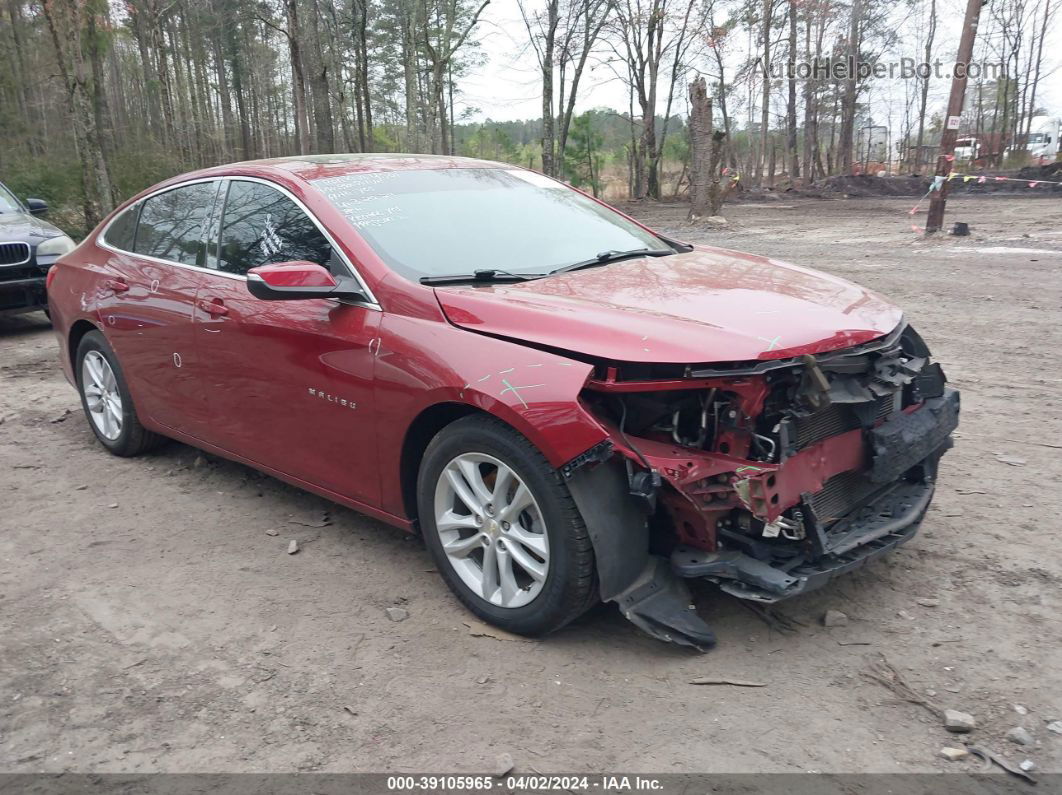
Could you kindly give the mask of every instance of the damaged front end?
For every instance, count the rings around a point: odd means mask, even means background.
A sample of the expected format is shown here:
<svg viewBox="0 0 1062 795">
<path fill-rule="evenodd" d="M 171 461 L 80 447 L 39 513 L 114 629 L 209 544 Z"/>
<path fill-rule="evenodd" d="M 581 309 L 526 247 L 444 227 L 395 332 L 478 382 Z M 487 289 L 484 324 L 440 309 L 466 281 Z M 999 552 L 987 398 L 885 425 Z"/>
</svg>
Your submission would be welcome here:
<svg viewBox="0 0 1062 795">
<path fill-rule="evenodd" d="M 715 642 L 709 630 L 691 615 L 678 578 L 706 578 L 737 597 L 768 603 L 818 588 L 839 574 L 858 568 L 914 536 L 932 498 L 938 463 L 958 423 L 959 393 L 950 387 L 918 333 L 903 324 L 888 335 L 863 345 L 812 356 L 710 366 L 598 365 L 581 398 L 610 432 L 610 440 L 563 469 L 595 542 L 603 598 L 617 601 L 630 619 L 654 635 L 703 648 Z M 646 545 L 645 556 L 630 553 Z"/>
</svg>

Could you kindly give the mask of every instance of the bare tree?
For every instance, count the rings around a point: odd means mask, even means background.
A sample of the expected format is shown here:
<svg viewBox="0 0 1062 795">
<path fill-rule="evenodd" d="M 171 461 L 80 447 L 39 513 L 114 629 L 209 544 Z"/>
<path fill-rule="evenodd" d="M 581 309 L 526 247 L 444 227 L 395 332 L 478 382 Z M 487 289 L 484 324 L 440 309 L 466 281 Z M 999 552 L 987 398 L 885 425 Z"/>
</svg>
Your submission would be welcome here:
<svg viewBox="0 0 1062 795">
<path fill-rule="evenodd" d="M 786 145 L 787 162 L 790 182 L 796 181 L 800 175 L 799 163 L 797 151 L 797 92 L 796 88 L 797 34 L 797 14 L 798 0 L 789 0 L 787 14 L 789 30 L 787 64 L 787 82 Z"/>
<path fill-rule="evenodd" d="M 472 12 L 463 0 L 424 0 L 420 13 L 421 44 L 427 56 L 429 91 L 428 117 L 434 153 L 447 153 L 450 148 L 450 133 L 445 90 L 448 73 L 455 57 L 465 43 L 490 0 L 483 0 Z"/>
<path fill-rule="evenodd" d="M 920 169 L 923 163 L 923 151 L 927 106 L 930 83 L 930 76 L 928 72 L 920 80 L 920 92 L 918 120 L 918 129 L 916 141 L 915 168 Z M 936 0 L 930 0 L 928 23 L 924 52 L 924 61 L 927 65 L 932 62 L 933 48 L 937 24 Z"/>
<path fill-rule="evenodd" d="M 67 102 L 77 147 L 80 154 L 84 217 L 88 227 L 95 226 L 112 206 L 112 187 L 109 168 L 101 143 L 95 110 L 95 94 L 103 89 L 93 81 L 92 68 L 86 51 L 90 45 L 86 41 L 90 31 L 97 27 L 97 20 L 106 7 L 104 0 L 90 0 L 86 2 L 68 2 L 64 0 L 43 0 L 42 8 L 55 50 L 56 59 L 67 95 Z"/>
<path fill-rule="evenodd" d="M 558 108 L 560 112 L 558 136 L 557 161 L 563 163 L 580 84 L 589 58 L 612 9 L 612 0 L 568 0 L 568 11 L 559 49 L 559 79 Z M 570 86 L 565 94 L 566 77 L 570 67 L 571 71 Z"/>
<path fill-rule="evenodd" d="M 518 4 L 532 45 L 538 58 L 542 84 L 542 172 L 553 177 L 557 173 L 555 137 L 555 119 L 553 107 L 554 94 L 553 77 L 554 70 L 556 38 L 559 21 L 559 0 L 546 0 L 543 11 L 532 16 L 528 12 L 523 1 L 519 0 Z"/>
<path fill-rule="evenodd" d="M 564 155 L 580 84 L 587 61 L 609 15 L 612 0 L 545 0 L 544 6 L 536 11 L 530 10 L 525 0 L 517 1 L 541 73 L 542 91 L 542 172 L 556 176 L 563 167 Z M 566 85 L 569 67 L 571 71 L 570 87 Z"/>
<path fill-rule="evenodd" d="M 676 83 L 685 66 L 684 57 L 690 46 L 691 36 L 703 30 L 705 8 L 695 0 L 620 0 L 614 16 L 612 49 L 624 66 L 621 74 L 628 85 L 632 99 L 636 99 L 641 113 L 641 130 L 633 153 L 634 179 L 631 189 L 632 197 L 638 199 L 648 197 L 659 198 L 660 190 L 658 166 L 662 147 L 656 129 L 657 96 L 661 65 L 669 54 L 673 59 L 668 84 L 664 122 L 665 134 Z M 702 9 L 695 18 L 694 11 L 699 5 Z"/>
<path fill-rule="evenodd" d="M 846 77 L 840 111 L 841 115 L 839 139 L 839 167 L 842 174 L 851 174 L 853 163 L 854 139 L 854 128 L 858 88 L 858 77 L 857 73 L 860 57 L 861 34 L 864 0 L 852 0 L 846 51 L 848 73 Z"/>
</svg>

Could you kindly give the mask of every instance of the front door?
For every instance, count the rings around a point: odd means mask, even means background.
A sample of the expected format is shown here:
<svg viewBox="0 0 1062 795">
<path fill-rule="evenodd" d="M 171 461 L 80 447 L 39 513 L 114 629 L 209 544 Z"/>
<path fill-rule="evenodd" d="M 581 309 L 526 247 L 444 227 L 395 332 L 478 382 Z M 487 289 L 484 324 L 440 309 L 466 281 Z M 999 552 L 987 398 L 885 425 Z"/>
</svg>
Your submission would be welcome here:
<svg viewBox="0 0 1062 795">
<path fill-rule="evenodd" d="M 195 329 L 198 354 L 213 419 L 210 441 L 246 459 L 367 504 L 379 503 L 379 478 L 376 465 L 373 392 L 373 352 L 380 316 L 377 310 L 326 299 L 262 301 L 248 293 L 244 276 L 252 266 L 306 259 L 345 274 L 346 266 L 317 225 L 289 196 L 264 183 L 234 179 L 229 181 L 221 224 L 220 247 L 208 260 L 218 273 L 204 275 L 196 300 Z"/>
</svg>

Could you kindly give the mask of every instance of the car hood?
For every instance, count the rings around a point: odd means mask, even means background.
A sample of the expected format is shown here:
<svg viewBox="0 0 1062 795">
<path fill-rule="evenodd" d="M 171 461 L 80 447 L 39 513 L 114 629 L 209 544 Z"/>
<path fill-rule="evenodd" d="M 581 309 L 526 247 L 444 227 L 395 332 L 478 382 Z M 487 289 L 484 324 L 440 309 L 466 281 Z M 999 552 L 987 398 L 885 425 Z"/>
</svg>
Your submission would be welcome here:
<svg viewBox="0 0 1062 795">
<path fill-rule="evenodd" d="M 717 248 L 697 247 L 694 251 L 660 258 L 640 258 L 520 283 L 435 288 L 445 316 L 457 327 L 608 360 L 649 363 L 703 363 L 776 359 L 835 350 L 869 341 L 892 331 L 902 320 L 902 312 L 877 294 L 837 277 L 763 257 Z"/>
<path fill-rule="evenodd" d="M 0 212 L 0 242 L 28 242 L 33 243 L 39 240 L 50 238 L 62 234 L 61 230 L 49 223 L 26 213 L 16 212 Z"/>
</svg>

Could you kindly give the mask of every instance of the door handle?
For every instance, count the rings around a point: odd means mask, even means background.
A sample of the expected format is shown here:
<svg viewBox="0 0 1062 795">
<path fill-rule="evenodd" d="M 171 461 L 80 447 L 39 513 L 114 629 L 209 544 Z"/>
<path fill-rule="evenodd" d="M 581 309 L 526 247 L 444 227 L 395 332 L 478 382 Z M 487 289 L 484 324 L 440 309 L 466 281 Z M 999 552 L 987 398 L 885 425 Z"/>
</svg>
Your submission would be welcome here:
<svg viewBox="0 0 1062 795">
<path fill-rule="evenodd" d="M 206 313 L 212 316 L 223 316 L 228 314 L 229 310 L 220 299 L 217 298 L 210 300 L 202 298 L 197 301 L 197 306 Z"/>
<path fill-rule="evenodd" d="M 128 284 L 124 279 L 119 277 L 105 280 L 103 284 L 104 287 L 116 293 L 122 293 L 126 292 L 130 289 Z"/>
</svg>

